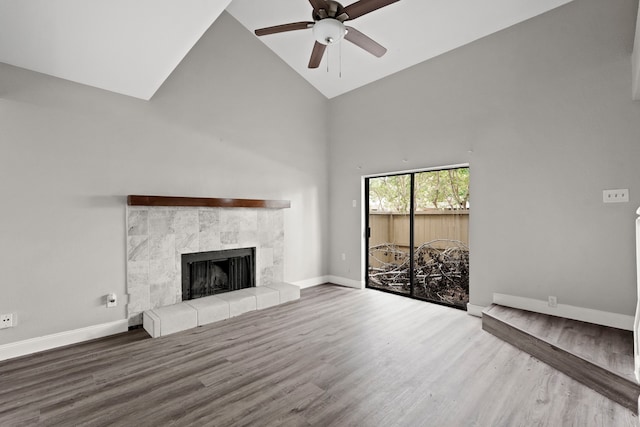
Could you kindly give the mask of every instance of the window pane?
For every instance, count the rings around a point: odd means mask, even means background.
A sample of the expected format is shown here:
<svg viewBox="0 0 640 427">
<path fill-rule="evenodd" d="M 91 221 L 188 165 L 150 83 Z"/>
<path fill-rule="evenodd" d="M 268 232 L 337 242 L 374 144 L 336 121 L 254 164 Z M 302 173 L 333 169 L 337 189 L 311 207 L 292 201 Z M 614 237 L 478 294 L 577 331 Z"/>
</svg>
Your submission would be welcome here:
<svg viewBox="0 0 640 427">
<path fill-rule="evenodd" d="M 369 229 L 370 227 L 368 285 L 375 288 L 410 295 L 410 267 L 409 263 L 410 213 L 411 194 L 410 189 L 411 174 L 373 178 L 369 179 Z"/>
<path fill-rule="evenodd" d="M 446 170 L 415 173 L 414 194 L 415 198 L 414 225 L 414 297 L 465 308 L 469 298 L 469 261 L 468 238 L 469 210 L 469 168 L 458 168 Z"/>
</svg>

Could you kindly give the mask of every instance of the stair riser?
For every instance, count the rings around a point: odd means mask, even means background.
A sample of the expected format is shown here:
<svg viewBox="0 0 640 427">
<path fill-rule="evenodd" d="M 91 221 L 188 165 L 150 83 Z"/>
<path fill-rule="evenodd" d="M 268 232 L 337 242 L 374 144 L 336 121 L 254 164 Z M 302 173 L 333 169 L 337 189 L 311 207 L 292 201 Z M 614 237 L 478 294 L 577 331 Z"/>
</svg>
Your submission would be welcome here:
<svg viewBox="0 0 640 427">
<path fill-rule="evenodd" d="M 537 338 L 518 328 L 501 321 L 484 312 L 482 324 L 484 330 L 516 347 L 589 387 L 610 399 L 638 414 L 638 396 L 640 392 L 640 386 L 621 377 L 543 340 Z"/>
</svg>

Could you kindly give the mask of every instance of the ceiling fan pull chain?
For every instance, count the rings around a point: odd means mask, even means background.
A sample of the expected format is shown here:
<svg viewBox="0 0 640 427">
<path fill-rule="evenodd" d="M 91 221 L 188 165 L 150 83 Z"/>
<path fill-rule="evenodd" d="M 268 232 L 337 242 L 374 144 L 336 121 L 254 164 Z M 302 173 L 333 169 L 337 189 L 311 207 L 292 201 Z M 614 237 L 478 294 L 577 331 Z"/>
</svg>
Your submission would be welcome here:
<svg viewBox="0 0 640 427">
<path fill-rule="evenodd" d="M 326 60 L 327 66 L 327 73 L 329 73 L 329 56 L 330 58 L 329 51 L 330 50 L 329 48 L 330 46 L 328 45 L 326 50 L 326 54 L 327 62 Z"/>
<path fill-rule="evenodd" d="M 339 78 L 342 78 L 342 43 L 339 43 Z"/>
</svg>

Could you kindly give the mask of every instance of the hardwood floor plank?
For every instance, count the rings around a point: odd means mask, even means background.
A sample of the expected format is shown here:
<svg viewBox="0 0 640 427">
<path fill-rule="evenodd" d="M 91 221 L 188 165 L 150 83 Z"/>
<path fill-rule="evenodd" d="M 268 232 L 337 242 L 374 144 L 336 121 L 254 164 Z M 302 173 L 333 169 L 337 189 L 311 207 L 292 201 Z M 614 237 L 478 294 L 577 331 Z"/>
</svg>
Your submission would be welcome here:
<svg viewBox="0 0 640 427">
<path fill-rule="evenodd" d="M 0 425 L 175 426 L 424 426 L 635 426 L 638 418 L 630 411 L 482 330 L 480 320 L 460 311 L 376 291 L 325 285 L 303 290 L 301 300 L 158 339 L 147 338 L 138 331 L 0 363 Z M 591 345 L 604 337 L 572 338 L 570 329 L 563 332 L 581 346 Z"/>
<path fill-rule="evenodd" d="M 606 351 L 618 350 L 627 357 L 632 355 L 628 341 L 632 343 L 631 336 L 625 331 L 524 311 L 495 305 L 485 311 L 482 319 L 483 329 L 528 353 L 635 412 L 638 410 L 638 399 L 640 388 L 635 379 L 618 372 L 619 366 L 612 362 L 612 358 L 606 356 Z M 544 325 L 544 331 L 540 329 L 540 324 Z M 590 357 L 582 356 L 589 353 Z M 614 357 L 622 355 L 618 353 Z"/>
<path fill-rule="evenodd" d="M 7 393 L 0 396 L 0 417 L 5 413 L 9 412 L 18 408 L 22 410 L 29 409 L 39 413 L 39 408 L 50 405 L 75 395 L 79 389 L 92 389 L 95 385 L 95 381 L 92 376 L 80 377 L 75 377 L 63 378 L 58 381 L 48 381 L 39 386 L 26 389 L 16 392 Z"/>
<path fill-rule="evenodd" d="M 47 370 L 55 363 L 62 363 L 66 364 L 78 357 L 85 358 L 88 356 L 106 351 L 110 348 L 121 346 L 149 338 L 148 334 L 142 329 L 135 330 L 81 343 L 58 348 L 12 359 L 10 364 L 4 364 L 0 362 L 0 378 L 10 374 L 15 371 L 20 375 L 24 375 L 24 370 L 27 369 L 32 372 L 40 368 Z"/>
<path fill-rule="evenodd" d="M 521 329 L 526 329 L 529 333 L 547 341 L 555 343 L 573 353 L 603 367 L 614 371 L 630 380 L 635 382 L 633 352 L 633 332 L 578 321 L 495 305 L 490 310 L 493 316 L 516 326 Z"/>
</svg>

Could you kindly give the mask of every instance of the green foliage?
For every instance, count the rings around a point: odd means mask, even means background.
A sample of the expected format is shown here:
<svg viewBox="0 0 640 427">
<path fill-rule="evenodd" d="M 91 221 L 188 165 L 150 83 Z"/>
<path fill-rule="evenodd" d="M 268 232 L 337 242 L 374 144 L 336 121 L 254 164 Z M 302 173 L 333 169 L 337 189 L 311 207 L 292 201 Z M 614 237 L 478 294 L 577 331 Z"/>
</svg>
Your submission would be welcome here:
<svg viewBox="0 0 640 427">
<path fill-rule="evenodd" d="M 408 213 L 410 204 L 410 175 L 397 175 L 393 176 L 387 176 L 369 179 L 369 208 L 373 210 L 402 213 Z"/>
<path fill-rule="evenodd" d="M 416 210 L 439 209 L 467 209 L 469 200 L 469 168 L 459 168 L 446 170 L 415 173 L 415 203 Z M 408 213 L 410 209 L 410 174 L 387 176 L 369 179 L 369 206 L 371 210 L 399 213 Z"/>
</svg>

